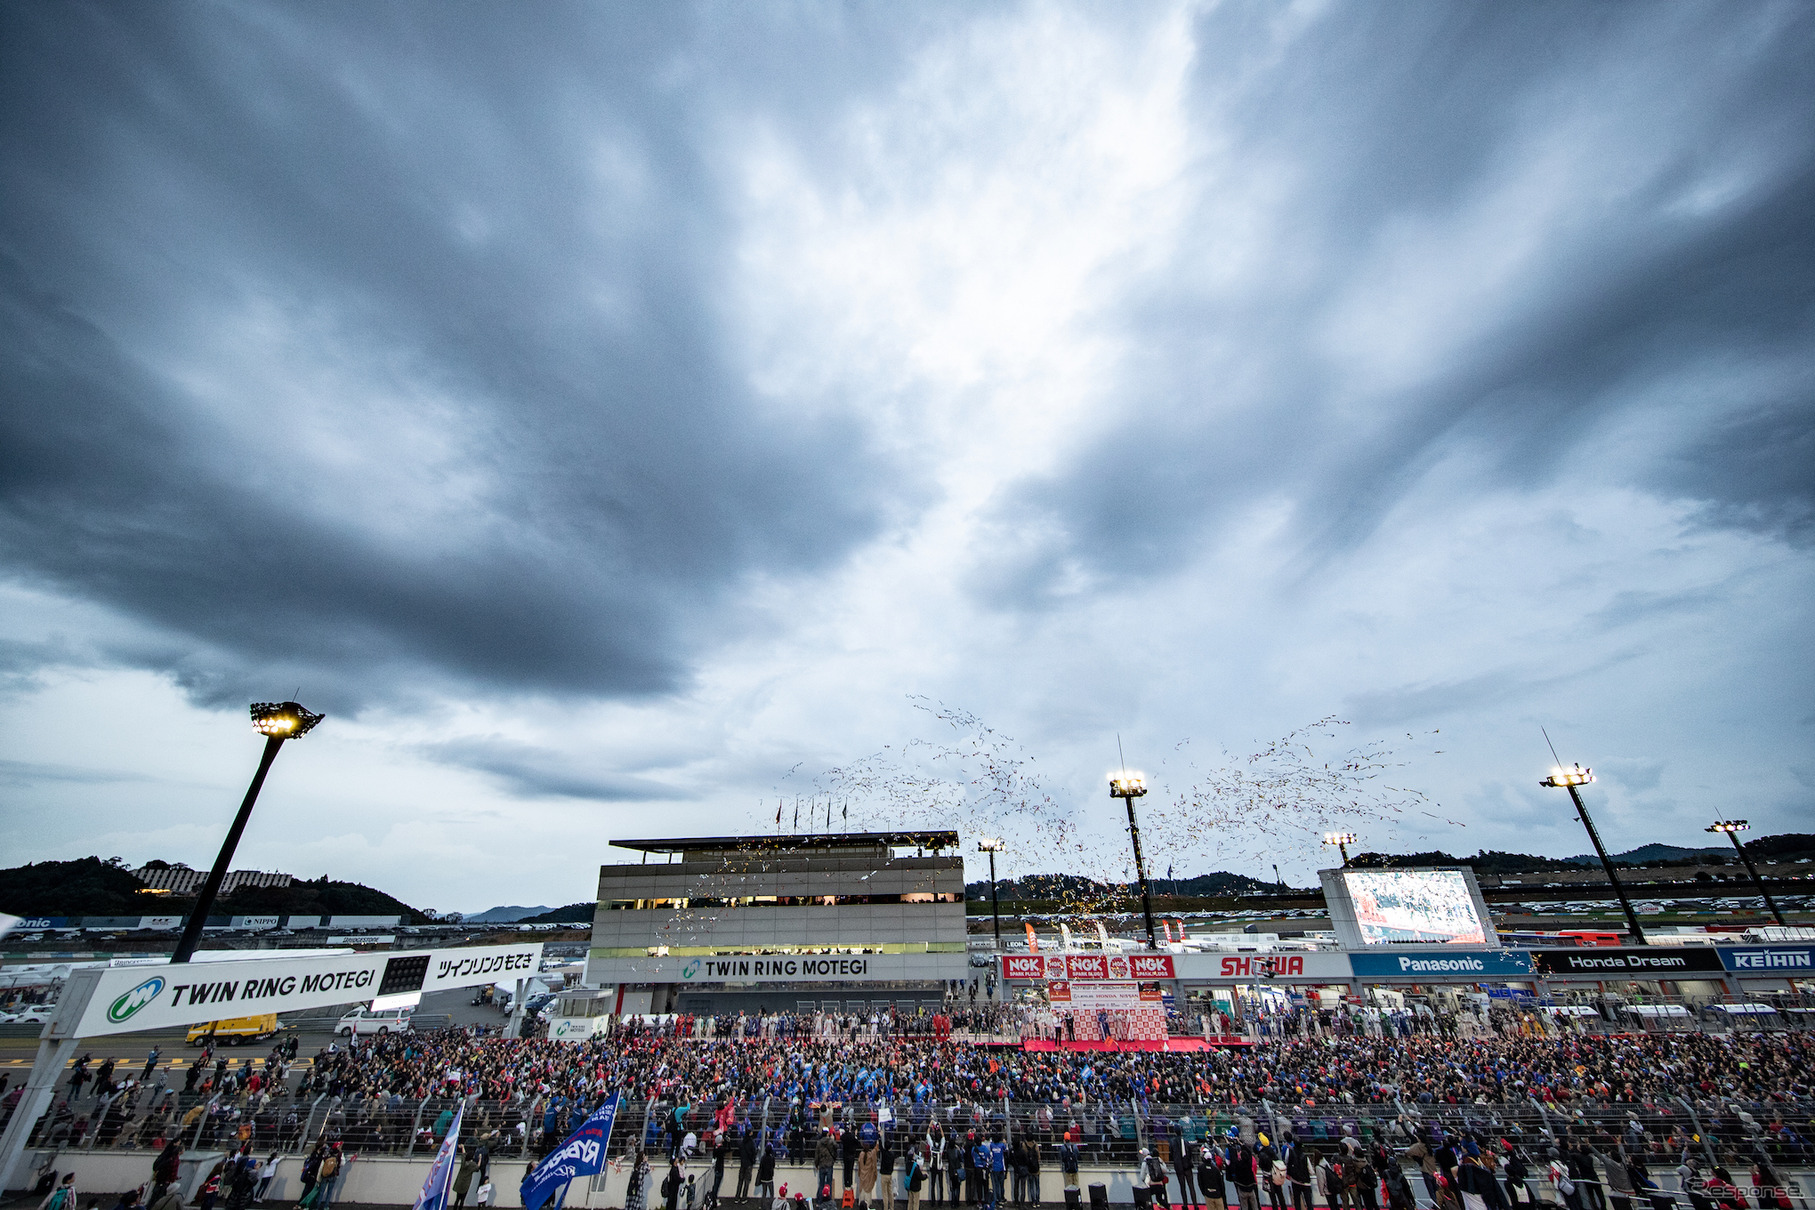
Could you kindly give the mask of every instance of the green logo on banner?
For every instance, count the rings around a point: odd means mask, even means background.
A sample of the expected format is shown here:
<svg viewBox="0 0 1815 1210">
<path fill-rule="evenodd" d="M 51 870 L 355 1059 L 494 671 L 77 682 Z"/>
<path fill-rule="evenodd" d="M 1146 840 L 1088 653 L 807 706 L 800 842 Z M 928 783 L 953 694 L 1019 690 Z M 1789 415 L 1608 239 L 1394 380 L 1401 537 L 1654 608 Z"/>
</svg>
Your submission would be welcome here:
<svg viewBox="0 0 1815 1210">
<path fill-rule="evenodd" d="M 162 976 L 153 976 L 120 996 L 109 1006 L 106 1015 L 110 1022 L 123 1023 L 156 998 L 166 985 Z"/>
</svg>

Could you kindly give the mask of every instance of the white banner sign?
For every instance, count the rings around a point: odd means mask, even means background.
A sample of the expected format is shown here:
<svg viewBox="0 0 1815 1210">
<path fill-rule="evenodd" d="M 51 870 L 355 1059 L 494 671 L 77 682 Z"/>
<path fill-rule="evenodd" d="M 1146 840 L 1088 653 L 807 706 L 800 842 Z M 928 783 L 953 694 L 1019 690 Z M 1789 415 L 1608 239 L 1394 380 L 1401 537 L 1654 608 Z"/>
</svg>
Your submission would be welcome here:
<svg viewBox="0 0 1815 1210">
<path fill-rule="evenodd" d="M 1089 1010 L 1104 1009 L 1120 1010 L 1133 1009 L 1140 1006 L 1138 984 L 1131 982 L 1096 982 L 1078 981 L 1070 983 L 1070 1006 L 1075 1009 Z"/>
<path fill-rule="evenodd" d="M 105 971 L 72 1036 L 87 1037 L 183 1026 L 206 1021 L 371 1000 L 376 996 L 441 990 L 533 976 L 540 970 L 542 943 L 397 953 L 391 952 L 110 968 Z"/>
</svg>

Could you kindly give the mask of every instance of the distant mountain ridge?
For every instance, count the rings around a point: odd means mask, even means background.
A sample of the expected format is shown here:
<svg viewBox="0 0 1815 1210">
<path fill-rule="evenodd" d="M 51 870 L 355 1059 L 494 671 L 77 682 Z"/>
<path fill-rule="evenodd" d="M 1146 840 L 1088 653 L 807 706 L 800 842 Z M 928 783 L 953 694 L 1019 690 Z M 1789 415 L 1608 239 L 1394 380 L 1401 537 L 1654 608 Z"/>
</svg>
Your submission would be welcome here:
<svg viewBox="0 0 1815 1210">
<path fill-rule="evenodd" d="M 1483 850 L 1472 856 L 1459 857 L 1440 851 L 1406 854 L 1361 853 L 1355 856 L 1351 864 L 1360 867 L 1408 867 L 1432 865 L 1467 865 L 1481 874 L 1506 874 L 1539 873 L 1599 865 L 1599 857 L 1589 853 L 1561 859 L 1528 854 Z M 1652 843 L 1608 855 L 1617 868 L 1711 862 L 1719 865 L 1735 857 L 1731 845 L 1691 847 Z M 1761 837 L 1745 842 L 1745 851 L 1754 861 L 1815 858 L 1815 834 L 1786 833 Z"/>
<path fill-rule="evenodd" d="M 487 909 L 483 912 L 468 914 L 462 918 L 468 923 L 515 923 L 523 921 L 528 918 L 552 910 L 546 905 L 527 906 L 515 905 L 500 905 Z"/>
<path fill-rule="evenodd" d="M 580 923 L 593 921 L 597 910 L 597 903 L 593 901 L 584 901 L 553 909 L 546 909 L 535 915 L 522 918 L 517 923 Z"/>
</svg>

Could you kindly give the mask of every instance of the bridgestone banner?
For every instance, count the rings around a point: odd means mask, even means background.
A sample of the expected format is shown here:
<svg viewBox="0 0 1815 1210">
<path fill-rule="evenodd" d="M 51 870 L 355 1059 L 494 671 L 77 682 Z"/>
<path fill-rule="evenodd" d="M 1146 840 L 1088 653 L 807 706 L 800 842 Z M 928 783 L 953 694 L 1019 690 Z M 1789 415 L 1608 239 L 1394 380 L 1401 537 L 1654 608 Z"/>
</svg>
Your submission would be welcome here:
<svg viewBox="0 0 1815 1210">
<path fill-rule="evenodd" d="M 434 991 L 532 976 L 540 969 L 542 943 L 397 953 L 347 954 L 112 968 L 105 970 L 72 1036 L 79 1038 L 184 1026 L 223 1018 L 283 1012 L 369 1000 L 378 995 Z"/>
</svg>

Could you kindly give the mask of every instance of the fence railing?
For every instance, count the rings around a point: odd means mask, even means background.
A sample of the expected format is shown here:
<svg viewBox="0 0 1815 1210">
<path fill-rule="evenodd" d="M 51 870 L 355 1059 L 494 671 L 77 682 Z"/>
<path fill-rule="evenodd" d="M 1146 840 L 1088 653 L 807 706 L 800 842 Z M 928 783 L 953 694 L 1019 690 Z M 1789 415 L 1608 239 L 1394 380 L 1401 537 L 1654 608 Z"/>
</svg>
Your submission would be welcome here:
<svg viewBox="0 0 1815 1210">
<path fill-rule="evenodd" d="M 1292 1137 L 1314 1152 L 1385 1146 L 1397 1155 L 1415 1142 L 1460 1134 L 1525 1150 L 1538 1170 L 1563 1138 L 1609 1150 L 1618 1142 L 1641 1161 L 1673 1168 L 1685 1159 L 1744 1168 L 1759 1160 L 1783 1168 L 1815 1167 L 1815 1146 L 1783 1121 L 1808 1123 L 1815 1103 L 1751 1105 L 1731 1101 L 1642 1106 L 1573 1101 L 1567 1110 L 1532 1101 L 1469 1105 L 1394 1103 L 1295 1105 L 1156 1104 L 1131 1100 L 1045 1103 L 1007 1100 L 944 1103 L 868 1101 L 801 1106 L 776 1096 L 733 1102 L 727 1141 L 772 1147 L 780 1163 L 809 1162 L 823 1128 L 858 1129 L 869 1122 L 892 1148 L 936 1133 L 952 1146 L 989 1138 L 1033 1143 L 1048 1170 L 1057 1171 L 1059 1149 L 1069 1135 L 1085 1165 L 1133 1165 L 1142 1149 L 1177 1157 L 1204 1144 Z M 383 1099 L 312 1094 L 264 1099 L 172 1096 L 166 1109 L 111 1105 L 97 1114 L 50 1113 L 38 1124 L 30 1145 L 75 1150 L 137 1150 L 152 1154 L 173 1139 L 192 1152 L 249 1145 L 255 1154 L 300 1154 L 327 1140 L 360 1155 L 430 1156 L 459 1103 L 458 1098 Z M 463 1140 L 497 1157 L 534 1159 L 566 1137 L 593 1105 L 566 1099 L 533 1097 L 514 1101 L 470 1100 L 464 1117 Z M 680 1107 L 664 1100 L 642 1100 L 622 1107 L 611 1150 L 620 1154 L 640 1145 L 653 1154 L 675 1154 L 690 1133 L 702 1153 L 714 1145 L 719 1102 Z"/>
</svg>

